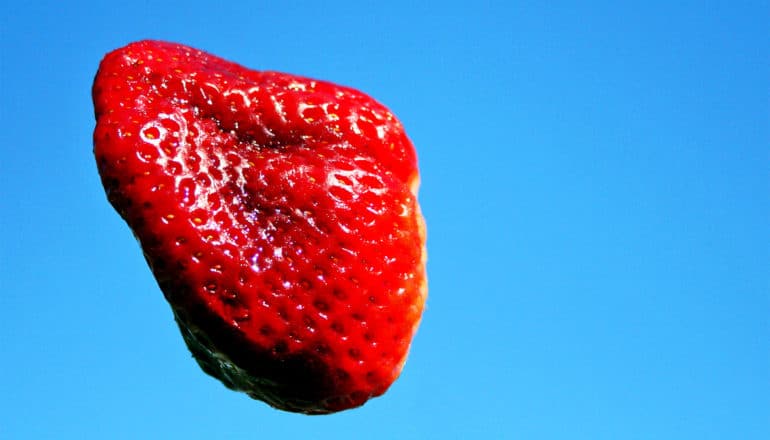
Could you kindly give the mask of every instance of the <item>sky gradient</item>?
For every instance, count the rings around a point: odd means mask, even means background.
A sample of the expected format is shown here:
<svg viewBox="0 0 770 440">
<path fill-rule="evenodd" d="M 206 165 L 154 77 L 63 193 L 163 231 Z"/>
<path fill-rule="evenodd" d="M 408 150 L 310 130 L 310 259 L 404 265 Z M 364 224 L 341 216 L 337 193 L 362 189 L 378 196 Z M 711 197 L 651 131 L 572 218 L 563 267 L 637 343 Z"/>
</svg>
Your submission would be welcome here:
<svg viewBox="0 0 770 440">
<path fill-rule="evenodd" d="M 0 289 L 0 395 L 0 438 L 278 438 L 391 439 L 504 438 L 543 439 L 770 439 L 770 40 L 769 2 L 560 2 L 560 6 L 535 2 L 443 3 L 420 7 L 408 2 L 319 4 L 234 1 L 215 9 L 207 2 L 135 3 L 86 2 L 33 2 L 0 6 L 0 149 Z M 255 69 L 278 70 L 332 81 L 362 90 L 386 105 L 401 119 L 418 152 L 422 176 L 420 199 L 427 220 L 430 292 L 424 318 L 402 376 L 386 394 L 353 411 L 319 418 L 283 413 L 224 388 L 196 366 L 130 231 L 106 201 L 92 156 L 93 111 L 89 89 L 102 55 L 129 42 L 146 38 L 174 41 L 197 47 Z"/>
</svg>

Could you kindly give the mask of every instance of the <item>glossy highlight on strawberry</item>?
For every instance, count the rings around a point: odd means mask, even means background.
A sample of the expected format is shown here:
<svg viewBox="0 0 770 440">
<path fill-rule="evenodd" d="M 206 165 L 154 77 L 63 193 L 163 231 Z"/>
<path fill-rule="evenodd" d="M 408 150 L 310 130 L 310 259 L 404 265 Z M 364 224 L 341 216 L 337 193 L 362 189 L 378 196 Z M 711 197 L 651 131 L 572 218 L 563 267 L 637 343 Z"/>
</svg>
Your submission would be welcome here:
<svg viewBox="0 0 770 440">
<path fill-rule="evenodd" d="M 356 407 L 385 392 L 400 373 L 421 317 L 427 293 L 425 269 L 425 228 L 417 200 L 418 173 L 416 153 L 398 120 L 388 109 L 361 92 L 326 82 L 277 72 L 254 71 L 190 47 L 166 42 L 139 41 L 105 55 L 92 86 L 95 111 L 94 154 L 108 200 L 131 228 L 162 291 L 171 306 L 185 342 L 203 370 L 226 385 L 280 409 L 309 414 L 323 414 Z"/>
</svg>

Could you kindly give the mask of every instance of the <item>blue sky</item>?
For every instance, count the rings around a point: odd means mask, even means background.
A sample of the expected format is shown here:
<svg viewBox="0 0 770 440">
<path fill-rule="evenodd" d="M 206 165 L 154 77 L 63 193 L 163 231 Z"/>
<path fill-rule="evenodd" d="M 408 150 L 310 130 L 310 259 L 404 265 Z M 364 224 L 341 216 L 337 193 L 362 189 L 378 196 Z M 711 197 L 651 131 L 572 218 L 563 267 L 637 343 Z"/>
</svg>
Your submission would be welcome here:
<svg viewBox="0 0 770 440">
<path fill-rule="evenodd" d="M 770 63 L 769 2 L 519 2 L 411 4 L 232 2 L 212 8 L 211 2 L 32 2 L 3 5 L 0 17 L 0 149 L 0 289 L 0 438 L 300 438 L 744 439 L 770 439 Z M 425 315 L 403 375 L 387 394 L 356 410 L 321 418 L 282 413 L 228 390 L 201 372 L 190 356 L 134 239 L 103 196 L 91 151 L 93 116 L 89 89 L 101 56 L 115 48 L 146 37 L 186 43 L 254 68 L 284 71 L 329 80 L 364 90 L 397 113 L 418 149 L 422 174 L 421 201 L 428 222 L 430 295 Z"/>
</svg>

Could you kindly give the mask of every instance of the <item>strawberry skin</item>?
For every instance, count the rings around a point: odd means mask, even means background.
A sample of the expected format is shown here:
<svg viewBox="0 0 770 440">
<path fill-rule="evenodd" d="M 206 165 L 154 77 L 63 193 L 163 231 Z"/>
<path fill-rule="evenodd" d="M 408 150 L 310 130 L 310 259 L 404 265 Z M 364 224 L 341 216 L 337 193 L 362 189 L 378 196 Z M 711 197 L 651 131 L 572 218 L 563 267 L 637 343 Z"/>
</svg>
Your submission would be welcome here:
<svg viewBox="0 0 770 440">
<path fill-rule="evenodd" d="M 416 154 L 400 123 L 385 107 L 359 91 L 325 82 L 277 72 L 255 71 L 181 44 L 142 40 L 105 55 L 92 87 L 95 110 L 94 154 L 108 200 L 132 230 L 173 313 L 185 341 L 201 368 L 229 387 L 283 410 L 312 414 L 325 414 L 359 406 L 384 393 L 399 375 L 421 317 L 427 292 L 425 269 L 425 228 L 417 200 L 418 173 Z"/>
</svg>

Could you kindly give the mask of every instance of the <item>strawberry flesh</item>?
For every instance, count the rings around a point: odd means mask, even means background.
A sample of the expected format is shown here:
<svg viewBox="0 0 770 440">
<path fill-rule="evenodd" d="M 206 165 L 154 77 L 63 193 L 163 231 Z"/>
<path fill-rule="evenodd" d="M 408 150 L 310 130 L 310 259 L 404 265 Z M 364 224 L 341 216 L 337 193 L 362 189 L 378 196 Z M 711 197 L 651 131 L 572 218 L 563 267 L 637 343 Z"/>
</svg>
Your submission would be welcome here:
<svg viewBox="0 0 770 440">
<path fill-rule="evenodd" d="M 358 91 L 330 83 L 282 73 L 254 71 L 190 47 L 157 41 L 140 41 L 109 53 L 102 61 L 93 86 L 95 112 L 94 153 L 108 200 L 131 228 L 160 287 L 169 302 L 186 343 L 202 369 L 228 386 L 283 410 L 321 415 L 354 407 L 384 393 L 400 373 L 422 313 L 426 295 L 425 260 L 425 230 L 416 196 L 418 175 L 416 154 L 400 123 L 385 107 Z"/>
</svg>

